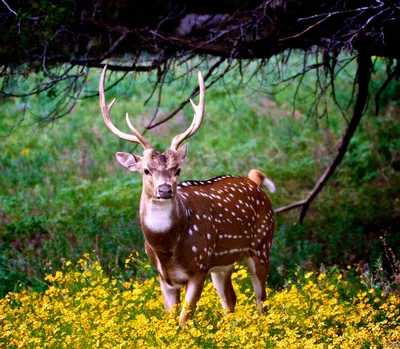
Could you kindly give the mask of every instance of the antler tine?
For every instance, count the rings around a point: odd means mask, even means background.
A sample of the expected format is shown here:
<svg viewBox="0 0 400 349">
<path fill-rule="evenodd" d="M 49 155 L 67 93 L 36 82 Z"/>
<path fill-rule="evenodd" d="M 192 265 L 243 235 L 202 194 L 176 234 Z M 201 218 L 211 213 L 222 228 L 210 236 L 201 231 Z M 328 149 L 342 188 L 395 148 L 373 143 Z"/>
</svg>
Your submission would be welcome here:
<svg viewBox="0 0 400 349">
<path fill-rule="evenodd" d="M 110 117 L 110 112 L 116 100 L 115 97 L 107 107 L 105 96 L 104 83 L 106 74 L 107 66 L 106 64 L 102 72 L 99 85 L 99 89 L 100 105 L 104 121 L 106 125 L 110 130 L 114 134 L 118 137 L 127 141 L 141 144 L 145 149 L 151 148 L 149 143 L 132 125 L 129 120 L 128 125 L 134 134 L 135 135 L 130 135 L 121 131 L 116 127 L 113 124 Z"/>
<path fill-rule="evenodd" d="M 205 106 L 205 89 L 204 80 L 201 72 L 198 73 L 199 87 L 199 105 L 197 105 L 190 99 L 192 105 L 195 112 L 193 121 L 189 127 L 184 133 L 176 135 L 173 139 L 171 145 L 171 149 L 177 150 L 180 144 L 185 140 L 189 138 L 196 133 L 200 126 L 202 122 L 204 114 Z"/>
<path fill-rule="evenodd" d="M 152 148 L 151 147 L 149 143 L 144 136 L 140 134 L 132 124 L 129 118 L 129 116 L 127 112 L 126 114 L 126 121 L 128 125 L 128 126 L 132 132 L 143 146 L 146 149 Z"/>
</svg>

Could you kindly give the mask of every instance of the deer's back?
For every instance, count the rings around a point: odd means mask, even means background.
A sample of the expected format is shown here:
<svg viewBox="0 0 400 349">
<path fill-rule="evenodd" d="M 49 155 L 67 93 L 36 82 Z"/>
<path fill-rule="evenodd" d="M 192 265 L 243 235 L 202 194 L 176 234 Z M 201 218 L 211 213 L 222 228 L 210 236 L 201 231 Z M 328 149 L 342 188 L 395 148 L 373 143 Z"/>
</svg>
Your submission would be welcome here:
<svg viewBox="0 0 400 349">
<path fill-rule="evenodd" d="M 191 260 L 194 267 L 204 270 L 208 270 L 216 266 L 229 265 L 245 256 L 257 256 L 261 262 L 267 264 L 269 260 L 269 249 L 273 234 L 273 213 L 270 201 L 264 191 L 248 178 L 231 176 L 226 175 L 202 181 L 186 181 L 179 184 L 178 193 L 185 204 L 187 220 L 187 231 L 182 238 L 181 247 L 178 253 L 188 254 L 192 256 Z"/>
</svg>

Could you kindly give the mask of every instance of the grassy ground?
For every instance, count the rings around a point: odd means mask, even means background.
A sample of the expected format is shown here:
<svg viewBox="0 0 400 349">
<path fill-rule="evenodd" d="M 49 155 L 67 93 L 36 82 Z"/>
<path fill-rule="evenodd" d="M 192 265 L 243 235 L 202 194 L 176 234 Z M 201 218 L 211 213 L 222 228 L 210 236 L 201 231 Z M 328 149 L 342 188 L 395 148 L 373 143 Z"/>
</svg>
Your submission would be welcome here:
<svg viewBox="0 0 400 349">
<path fill-rule="evenodd" d="M 136 250 L 144 261 L 143 242 L 137 215 L 141 183 L 139 176 L 118 168 L 113 154 L 117 151 L 133 151 L 133 145 L 114 138 L 102 121 L 97 98 L 80 100 L 70 115 L 49 124 L 31 124 L 51 109 L 54 94 L 30 99 L 24 122 L 9 136 L 2 139 L 0 159 L 0 295 L 15 289 L 20 282 L 36 290 L 47 288 L 44 275 L 60 269 L 65 260 L 76 262 L 85 253 L 95 250 L 104 269 L 110 274 L 127 280 L 134 274 L 142 278 L 151 277 L 154 272 L 145 268 L 124 269 L 124 260 Z M 297 212 L 291 212 L 278 217 L 272 255 L 270 286 L 282 286 L 296 267 L 300 266 L 307 270 L 320 268 L 321 264 L 345 266 L 354 263 L 374 265 L 390 273 L 391 269 L 380 236 L 385 235 L 385 242 L 395 250 L 400 251 L 399 225 L 400 209 L 399 165 L 400 129 L 399 86 L 394 82 L 383 97 L 383 114 L 375 118 L 372 108 L 368 110 L 340 168 L 312 206 L 305 225 L 293 225 Z M 190 140 L 189 154 L 181 179 L 202 179 L 227 173 L 245 176 L 251 168 L 259 168 L 275 181 L 277 192 L 270 195 L 274 208 L 304 198 L 335 154 L 336 146 L 347 123 L 333 103 L 329 100 L 329 117 L 320 119 L 308 114 L 311 100 L 307 95 L 314 91 L 316 77 L 313 72 L 306 77 L 294 110 L 292 102 L 296 86 L 262 88 L 265 93 L 256 92 L 260 89 L 256 79 L 246 86 L 239 85 L 234 77 L 227 76 L 225 82 L 214 85 L 207 92 L 207 109 L 204 122 L 199 132 Z M 114 123 L 124 128 L 124 115 L 127 110 L 140 130 L 146 125 L 155 109 L 155 97 L 144 107 L 143 102 L 150 94 L 152 76 L 138 75 L 133 82 L 131 76 L 107 93 L 108 99 L 118 98 L 112 113 Z M 193 110 L 188 106 L 170 122 L 146 134 L 153 146 L 160 150 L 166 149 L 174 135 L 187 127 L 191 120 Z M 183 100 L 197 83 L 193 78 L 188 88 L 178 81 L 165 85 L 159 118 L 165 116 Z M 25 99 L 1 102 L 0 135 L 6 135 L 19 120 L 25 107 Z M 350 100 L 354 67 L 350 65 L 339 77 L 336 85 L 338 100 L 345 106 Z M 376 91 L 385 78 L 383 64 L 378 64 L 370 90 Z M 87 92 L 97 89 L 100 71 L 93 71 L 89 77 Z M 268 76 L 269 82 L 274 82 L 277 76 Z M 285 74 L 297 69 L 294 65 Z"/>
</svg>

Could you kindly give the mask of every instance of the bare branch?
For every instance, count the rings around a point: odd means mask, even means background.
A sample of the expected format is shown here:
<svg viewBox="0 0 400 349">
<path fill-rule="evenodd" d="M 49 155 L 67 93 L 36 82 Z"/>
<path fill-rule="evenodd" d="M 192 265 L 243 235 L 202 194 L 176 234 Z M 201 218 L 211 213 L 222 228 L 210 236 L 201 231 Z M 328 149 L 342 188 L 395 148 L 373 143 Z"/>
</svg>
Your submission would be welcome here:
<svg viewBox="0 0 400 349">
<path fill-rule="evenodd" d="M 147 127 L 147 129 L 151 129 L 156 127 L 166 122 L 172 118 L 180 111 L 184 108 L 185 105 L 189 103 L 190 99 L 192 99 L 198 95 L 199 91 L 199 87 L 197 86 L 193 91 L 190 96 L 190 97 L 180 104 L 178 108 L 173 111 L 172 113 L 162 120 L 154 124 Z M 211 67 L 205 76 L 204 79 L 205 82 L 210 78 L 214 70 L 218 68 L 223 62 L 225 58 L 221 58 Z M 208 88 L 217 82 L 229 68 L 231 66 L 228 66 L 228 67 L 223 74 L 221 74 L 216 78 L 208 85 L 207 84 L 206 89 Z"/>
<path fill-rule="evenodd" d="M 13 10 L 11 8 L 5 1 L 6 0 L 2 0 L 2 1 L 10 12 L 14 14 L 16 16 L 18 16 L 18 14 Z"/>
<path fill-rule="evenodd" d="M 301 36 L 307 32 L 320 24 L 332 16 L 332 14 L 327 14 L 326 17 L 320 20 L 316 23 L 310 26 L 301 32 L 291 36 L 279 39 L 279 41 L 283 41 L 296 38 L 300 36 Z"/>
<path fill-rule="evenodd" d="M 358 66 L 357 77 L 358 93 L 352 117 L 344 135 L 342 139 L 340 147 L 338 149 L 338 153 L 324 173 L 317 182 L 312 191 L 308 194 L 307 198 L 284 207 L 279 208 L 274 212 L 284 212 L 300 206 L 300 209 L 298 218 L 299 222 L 302 222 L 313 199 L 317 196 L 334 172 L 337 167 L 341 162 L 346 152 L 351 139 L 357 128 L 363 115 L 368 96 L 368 89 L 372 68 L 371 60 L 369 56 L 362 53 L 358 54 Z"/>
<path fill-rule="evenodd" d="M 390 73 L 385 81 L 380 88 L 376 94 L 375 99 L 375 115 L 377 116 L 379 115 L 380 105 L 380 97 L 381 95 L 385 90 L 391 81 L 394 77 L 399 76 L 400 72 L 400 64 L 398 63 Z"/>
</svg>

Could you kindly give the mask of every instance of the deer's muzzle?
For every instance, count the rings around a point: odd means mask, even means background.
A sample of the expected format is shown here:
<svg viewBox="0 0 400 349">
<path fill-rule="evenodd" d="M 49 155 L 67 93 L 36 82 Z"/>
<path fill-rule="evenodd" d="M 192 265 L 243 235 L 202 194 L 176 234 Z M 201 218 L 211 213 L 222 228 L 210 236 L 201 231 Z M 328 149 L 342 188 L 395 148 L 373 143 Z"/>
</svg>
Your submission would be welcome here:
<svg viewBox="0 0 400 349">
<path fill-rule="evenodd" d="M 158 187 L 156 192 L 157 198 L 165 199 L 169 199 L 173 197 L 173 193 L 172 186 L 169 184 L 163 184 Z"/>
</svg>

